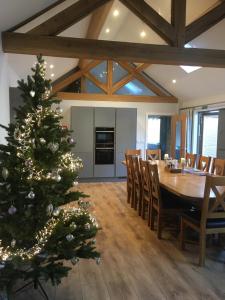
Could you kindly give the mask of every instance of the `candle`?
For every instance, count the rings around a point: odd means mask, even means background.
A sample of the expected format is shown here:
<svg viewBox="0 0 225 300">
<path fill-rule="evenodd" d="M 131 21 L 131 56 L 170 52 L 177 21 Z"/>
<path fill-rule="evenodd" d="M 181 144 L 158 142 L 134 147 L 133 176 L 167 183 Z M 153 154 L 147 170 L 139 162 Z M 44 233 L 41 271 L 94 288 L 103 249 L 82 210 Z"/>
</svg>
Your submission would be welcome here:
<svg viewBox="0 0 225 300">
<path fill-rule="evenodd" d="M 168 160 L 169 159 L 169 155 L 168 154 L 164 154 L 164 160 Z"/>
</svg>

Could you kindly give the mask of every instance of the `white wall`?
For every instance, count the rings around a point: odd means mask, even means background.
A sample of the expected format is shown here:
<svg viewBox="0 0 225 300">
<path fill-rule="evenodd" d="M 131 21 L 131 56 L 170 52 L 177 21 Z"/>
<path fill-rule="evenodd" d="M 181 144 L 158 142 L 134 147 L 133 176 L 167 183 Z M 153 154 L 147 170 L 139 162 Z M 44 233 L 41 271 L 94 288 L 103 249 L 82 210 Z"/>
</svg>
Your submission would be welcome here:
<svg viewBox="0 0 225 300">
<path fill-rule="evenodd" d="M 0 42 L 0 124 L 4 125 L 8 125 L 10 119 L 9 106 L 9 82 L 8 69 L 8 65 L 7 54 L 2 53 L 1 48 L 1 39 Z M 5 143 L 5 138 L 6 132 L 4 129 L 0 128 L 0 144 Z"/>
<path fill-rule="evenodd" d="M 146 120 L 147 114 L 169 115 L 177 113 L 178 109 L 178 104 L 167 104 L 161 103 L 157 104 L 149 103 L 141 103 L 127 102 L 93 101 L 67 100 L 62 100 L 61 106 L 64 111 L 64 118 L 63 122 L 70 127 L 70 116 L 71 118 L 70 109 L 73 106 L 79 106 L 102 107 L 112 107 L 137 108 L 137 147 L 143 150 L 145 149 L 146 135 Z"/>
<path fill-rule="evenodd" d="M 220 104 L 223 105 L 225 104 L 225 94 L 223 93 L 224 94 L 220 94 L 209 97 L 199 98 L 194 99 L 189 101 L 185 101 L 180 103 L 180 108 L 193 107 L 207 105 L 213 104 L 217 104 L 219 106 Z"/>
</svg>

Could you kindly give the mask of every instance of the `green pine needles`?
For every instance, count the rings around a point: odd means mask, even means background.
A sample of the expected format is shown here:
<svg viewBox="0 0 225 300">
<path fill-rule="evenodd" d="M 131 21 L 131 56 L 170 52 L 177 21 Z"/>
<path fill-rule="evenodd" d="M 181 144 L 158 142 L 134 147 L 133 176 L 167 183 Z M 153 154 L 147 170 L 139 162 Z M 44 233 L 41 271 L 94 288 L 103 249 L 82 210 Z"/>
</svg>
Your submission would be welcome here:
<svg viewBox="0 0 225 300">
<path fill-rule="evenodd" d="M 99 254 L 96 250 L 94 237 L 99 229 L 95 218 L 91 216 L 88 210 L 88 202 L 83 199 L 87 196 L 75 190 L 77 184 L 78 172 L 82 166 L 82 162 L 79 158 L 75 158 L 71 151 L 75 143 L 69 130 L 61 125 L 62 117 L 62 110 L 59 105 L 60 101 L 51 96 L 51 81 L 45 78 L 45 62 L 42 57 L 38 55 L 36 65 L 32 69 L 33 75 L 27 77 L 27 81 L 22 80 L 18 82 L 24 102 L 23 106 L 16 110 L 16 120 L 7 127 L 1 126 L 8 131 L 7 145 L 0 145 L 0 288 L 11 289 L 19 280 L 33 280 L 35 285 L 40 279 L 51 280 L 52 284 L 59 284 L 62 277 L 66 276 L 71 268 L 62 263 L 68 259 L 74 266 L 82 258 L 92 258 L 99 262 Z M 77 201 L 72 208 L 65 205 L 72 201 Z"/>
</svg>

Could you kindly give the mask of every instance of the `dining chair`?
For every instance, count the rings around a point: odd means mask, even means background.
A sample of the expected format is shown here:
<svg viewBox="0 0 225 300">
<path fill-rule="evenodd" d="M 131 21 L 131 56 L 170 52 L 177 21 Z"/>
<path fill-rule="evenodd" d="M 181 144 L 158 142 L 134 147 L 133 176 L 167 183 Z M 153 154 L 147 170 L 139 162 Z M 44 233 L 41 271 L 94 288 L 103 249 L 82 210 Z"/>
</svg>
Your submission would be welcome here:
<svg viewBox="0 0 225 300">
<path fill-rule="evenodd" d="M 136 210 L 138 210 L 138 214 L 141 215 L 141 211 L 142 191 L 142 182 L 140 166 L 140 160 L 139 156 L 135 155 L 136 156 L 132 155 L 131 158 L 132 162 L 132 166 L 133 170 L 132 171 L 133 175 L 133 179 L 134 191 L 133 189 L 134 195 L 132 199 L 133 201 L 131 204 L 131 206 Z"/>
<path fill-rule="evenodd" d="M 146 160 L 161 160 L 161 149 L 147 149 L 146 152 Z"/>
<path fill-rule="evenodd" d="M 172 217 L 179 216 L 183 209 L 182 202 L 179 202 L 176 196 L 170 193 L 165 190 L 160 188 L 158 169 L 158 168 L 157 164 L 148 164 L 149 172 L 150 175 L 151 193 L 150 226 L 151 230 L 154 230 L 154 224 L 156 214 L 157 216 L 157 236 L 160 240 L 161 239 L 163 226 L 167 217 L 172 216 Z"/>
<path fill-rule="evenodd" d="M 225 176 L 221 176 L 207 175 L 206 178 L 204 197 L 201 208 L 200 210 L 191 210 L 182 214 L 181 218 L 180 233 L 180 245 L 183 250 L 185 246 L 185 230 L 187 227 L 191 228 L 199 233 L 199 251 L 200 249 L 199 258 L 199 265 L 204 266 L 205 262 L 206 240 L 206 236 L 213 234 L 225 233 Z M 210 199 L 210 193 L 213 192 L 215 196 L 214 198 Z"/>
<path fill-rule="evenodd" d="M 141 150 L 139 149 L 126 149 L 125 154 L 130 155 L 136 155 L 141 156 Z"/>
<path fill-rule="evenodd" d="M 187 167 L 194 168 L 196 164 L 197 154 L 186 153 L 186 163 Z"/>
<path fill-rule="evenodd" d="M 150 163 L 149 161 L 140 159 L 140 166 L 142 182 L 142 202 L 141 209 L 142 207 L 141 215 L 143 219 L 145 219 L 146 209 L 147 207 L 147 218 L 148 226 L 150 226 L 150 221 L 151 213 L 150 215 L 151 205 L 151 194 L 150 177 L 148 165 Z"/>
<path fill-rule="evenodd" d="M 215 158 L 213 159 L 212 168 L 212 174 L 216 175 L 225 176 L 225 159 L 221 159 Z"/>
<path fill-rule="evenodd" d="M 211 163 L 211 157 L 204 156 L 200 155 L 197 168 L 200 170 L 207 172 L 209 172 Z"/>
<path fill-rule="evenodd" d="M 134 179 L 133 168 L 132 163 L 133 165 L 132 156 L 130 155 L 125 154 L 126 163 L 127 173 L 127 202 L 132 204 L 134 201 L 133 202 L 134 192 Z"/>
</svg>

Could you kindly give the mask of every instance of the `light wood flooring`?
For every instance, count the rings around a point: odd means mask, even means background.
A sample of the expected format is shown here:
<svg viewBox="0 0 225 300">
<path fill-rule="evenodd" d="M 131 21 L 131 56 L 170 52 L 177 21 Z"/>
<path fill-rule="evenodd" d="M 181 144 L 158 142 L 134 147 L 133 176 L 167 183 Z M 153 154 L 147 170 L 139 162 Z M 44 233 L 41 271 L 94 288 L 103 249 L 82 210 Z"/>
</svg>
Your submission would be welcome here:
<svg viewBox="0 0 225 300">
<path fill-rule="evenodd" d="M 62 284 L 56 288 L 47 288 L 50 300 L 162 300 L 187 299 L 191 300 L 200 299 L 204 300 L 225 299 L 225 255 L 223 249 L 207 248 L 207 256 L 206 267 L 202 268 L 197 267 L 198 255 L 197 246 L 193 245 L 188 246 L 185 252 L 180 251 L 177 240 L 168 235 L 162 240 L 158 240 L 155 233 L 148 228 L 146 222 L 141 219 L 134 210 L 130 208 L 126 201 L 126 182 L 105 183 L 86 183 L 80 184 L 79 189 L 90 195 L 90 200 L 93 204 L 92 210 L 102 228 L 97 237 L 97 246 L 102 255 L 102 261 L 99 266 L 93 261 L 81 261 L 71 272 L 68 278 L 64 279 Z M 39 293 L 28 290 L 15 299 L 30 300 L 43 299 Z"/>
</svg>

